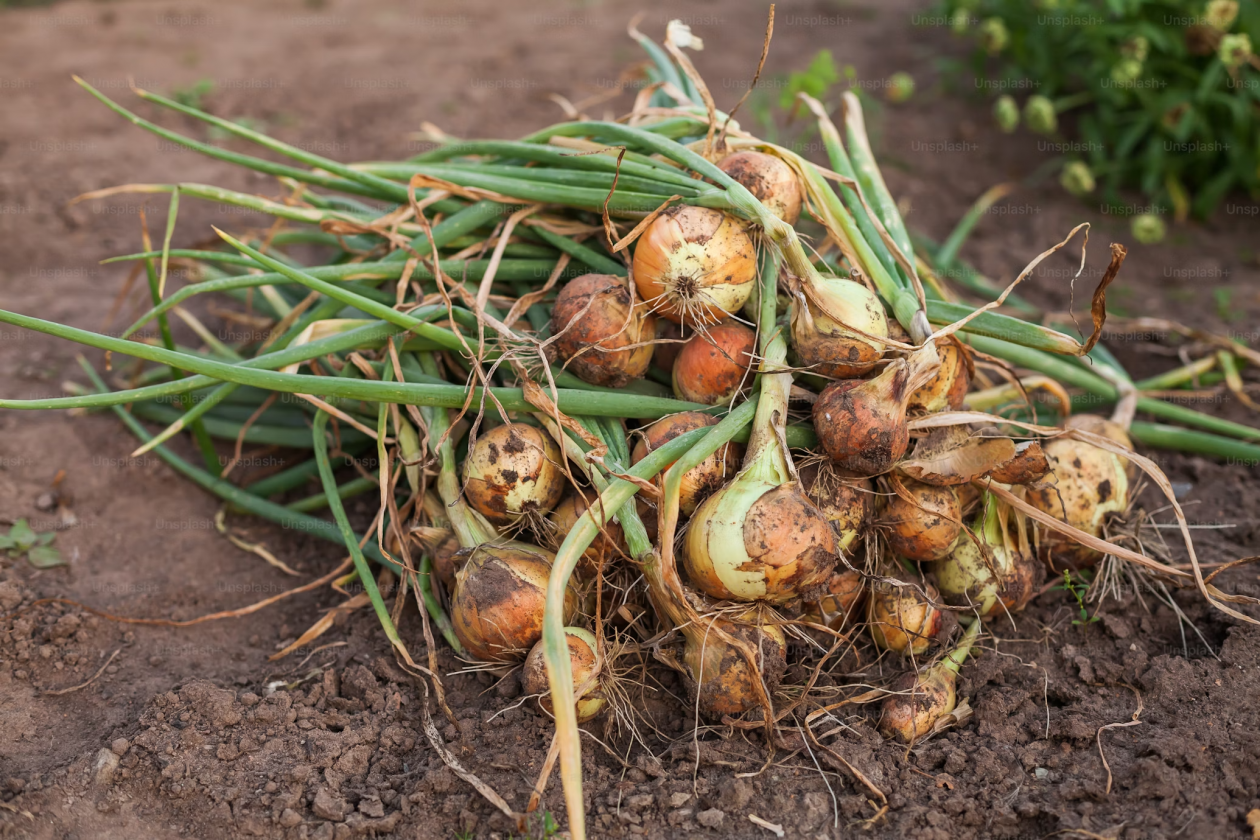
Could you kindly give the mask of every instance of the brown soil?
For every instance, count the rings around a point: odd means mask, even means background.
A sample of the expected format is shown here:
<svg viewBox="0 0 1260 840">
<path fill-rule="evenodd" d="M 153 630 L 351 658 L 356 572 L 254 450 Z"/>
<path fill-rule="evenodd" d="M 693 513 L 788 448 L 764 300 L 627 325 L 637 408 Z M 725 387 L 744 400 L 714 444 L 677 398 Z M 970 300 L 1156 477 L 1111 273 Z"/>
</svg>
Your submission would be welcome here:
<svg viewBox="0 0 1260 840">
<path fill-rule="evenodd" d="M 40 572 L 6 559 L 0 562 L 0 831 L 8 837 L 342 837 L 358 834 L 411 838 L 508 837 L 510 827 L 435 758 L 418 727 L 419 688 L 395 668 L 372 616 L 342 615 L 318 645 L 273 663 L 266 658 L 343 598 L 325 588 L 242 618 L 180 629 L 115 624 L 67 606 L 26 607 L 34 598 L 66 597 L 116 614 L 183 619 L 247 605 L 328 571 L 341 555 L 332 545 L 237 516 L 230 526 L 301 573 L 293 579 L 228 543 L 212 526 L 218 505 L 152 457 L 128 458 L 134 442 L 110 415 L 0 413 L 0 518 L 54 529 L 69 566 Z M 780 748 L 768 767 L 764 742 L 718 726 L 694 737 L 681 686 L 668 677 L 633 691 L 660 731 L 643 746 L 593 724 L 612 752 L 584 741 L 591 835 L 770 837 L 748 815 L 783 824 L 789 837 L 1040 838 L 1066 829 L 1110 838 L 1246 837 L 1246 814 L 1260 805 L 1260 634 L 1180 592 L 1175 599 L 1193 629 L 1146 591 L 1129 591 L 1096 621 L 1077 626 L 1074 600 L 1050 591 L 963 669 L 959 691 L 976 710 L 968 723 L 907 753 L 881 739 L 860 710 L 837 718 L 846 728 L 826 742 L 888 796 L 889 813 L 865 833 L 871 795 L 831 756 Z M 170 4 L 123 0 L 1 11 L 0 235 L 4 308 L 100 330 L 126 271 L 97 260 L 138 248 L 138 199 L 123 196 L 67 208 L 77 193 L 126 182 L 197 181 L 272 195 L 269 180 L 166 146 L 105 110 L 68 79 L 75 72 L 129 103 L 125 79 L 164 93 L 212 76 L 218 84 L 206 101 L 215 113 L 259 120 L 279 136 L 340 159 L 399 158 L 414 149 L 407 137 L 427 118 L 454 135 L 515 137 L 563 116 L 545 96 L 554 90 L 575 101 L 606 88 L 638 50 L 624 35 L 625 9 L 546 2 L 533 9 L 476 0 L 445 11 L 436 2 L 406 9 L 367 2 Z M 920 81 L 914 102 L 873 116 L 892 191 L 907 202 L 913 226 L 940 239 L 983 188 L 1033 171 L 1052 156 L 1029 137 L 994 134 L 983 107 L 934 95 L 934 49 L 951 41 L 938 28 L 914 29 L 910 2 L 832 5 L 782 7 L 768 73 L 782 75 L 825 46 L 869 80 L 906 68 Z M 1135 247 L 1111 298 L 1123 310 L 1173 316 L 1210 329 L 1259 333 L 1254 216 L 1224 213 L 1212 223 L 1177 226 L 1163 247 Z M 438 720 L 453 751 L 516 807 L 524 807 L 549 741 L 551 725 L 519 701 L 519 681 L 469 674 L 446 677 L 459 728 Z M 1078 221 L 1094 222 L 1091 269 L 1101 269 L 1109 239 L 1127 239 L 1127 223 L 1064 197 L 1051 178 L 1018 191 L 1004 215 L 984 219 L 964 254 L 992 277 L 1009 277 Z M 1215 562 L 1257 552 L 1257 467 L 1159 454 L 1196 524 L 1229 526 L 1197 531 L 1202 559 Z M 752 74 L 764 24 L 759 4 L 710 2 L 694 9 L 692 23 L 710 46 L 696 61 L 727 107 Z M 0 335 L 0 392 L 9 397 L 56 395 L 63 379 L 81 379 L 71 344 L 7 328 Z M 204 241 L 211 223 L 237 229 L 264 221 L 186 200 L 176 244 Z M 1073 259 L 1062 255 L 1028 284 L 1027 295 L 1043 305 L 1066 306 Z M 1140 374 L 1168 364 L 1137 336 L 1114 333 L 1108 345 Z M 36 504 L 64 469 L 58 491 L 75 524 Z M 1254 567 L 1226 575 L 1224 589 L 1260 595 Z M 652 1 L 643 27 L 659 35 L 672 4 Z M 424 651 L 413 614 L 403 628 L 412 652 Z M 47 693 L 83 683 L 117 652 L 98 680 L 71 694 Z M 544 806 L 564 820 L 554 778 Z M 1233 290 L 1221 312 L 1209 294 L 1218 285 Z M 151 223 L 159 230 L 166 202 L 149 201 Z M 1242 419 L 1240 407 L 1224 399 L 1209 408 Z M 1140 706 L 1140 724 L 1097 733 L 1102 725 L 1130 722 Z M 1098 742 L 1113 774 L 1110 793 Z"/>
</svg>

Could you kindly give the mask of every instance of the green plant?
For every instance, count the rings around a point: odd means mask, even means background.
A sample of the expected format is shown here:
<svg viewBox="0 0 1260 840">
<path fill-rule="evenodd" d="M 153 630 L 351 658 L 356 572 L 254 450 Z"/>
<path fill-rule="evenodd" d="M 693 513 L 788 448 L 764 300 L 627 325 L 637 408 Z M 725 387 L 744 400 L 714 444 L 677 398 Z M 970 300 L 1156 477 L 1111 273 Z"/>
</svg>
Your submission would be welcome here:
<svg viewBox="0 0 1260 840">
<path fill-rule="evenodd" d="M 1110 0 L 1106 3 L 1070 0 L 941 0 L 941 11 L 952 20 L 979 23 L 954 28 L 976 45 L 970 65 L 977 86 L 997 96 L 1023 98 L 1025 123 L 1031 130 L 1050 135 L 1067 128 L 1072 140 L 1051 144 L 1079 164 L 1087 164 L 1102 185 L 1104 205 L 1120 205 L 1118 190 L 1135 186 L 1157 203 L 1169 203 L 1179 220 L 1191 213 L 1206 217 L 1230 191 L 1241 190 L 1260 197 L 1260 61 L 1252 50 L 1260 36 L 1260 5 L 1252 0 Z M 1008 101 L 996 113 L 1004 130 L 1013 130 L 1014 116 Z M 1073 194 L 1081 194 L 1079 177 L 1067 179 Z M 956 73 L 966 68 L 964 62 L 949 62 Z M 1070 110 L 1075 118 L 1065 124 L 1059 117 Z"/>
<path fill-rule="evenodd" d="M 214 79 L 204 78 L 188 86 L 173 89 L 171 93 L 171 99 L 189 108 L 203 109 L 203 98 L 214 90 L 215 84 Z"/>
<path fill-rule="evenodd" d="M 1085 601 L 1085 593 L 1087 592 L 1089 583 L 1085 572 L 1078 573 L 1080 580 L 1074 579 L 1072 572 L 1065 569 L 1063 573 L 1063 584 L 1053 588 L 1065 590 L 1070 593 L 1077 602 L 1079 617 L 1072 621 L 1072 625 L 1086 626 L 1099 620 L 1098 614 L 1090 616 Z"/>
<path fill-rule="evenodd" d="M 17 559 L 25 555 L 30 564 L 38 568 L 47 568 L 65 564 L 60 552 L 51 545 L 56 536 L 56 532 L 36 533 L 25 519 L 19 519 L 11 527 L 7 535 L 0 533 L 0 551 L 5 551 L 12 558 Z"/>
</svg>

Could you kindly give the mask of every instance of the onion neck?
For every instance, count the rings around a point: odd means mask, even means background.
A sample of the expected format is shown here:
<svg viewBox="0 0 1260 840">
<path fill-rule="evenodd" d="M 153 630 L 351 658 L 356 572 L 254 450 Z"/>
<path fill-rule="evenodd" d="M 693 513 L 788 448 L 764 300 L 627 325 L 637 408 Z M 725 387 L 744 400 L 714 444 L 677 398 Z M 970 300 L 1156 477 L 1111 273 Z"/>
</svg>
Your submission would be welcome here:
<svg viewBox="0 0 1260 840">
<path fill-rule="evenodd" d="M 947 673 L 951 675 L 956 675 L 965 661 L 979 634 L 981 627 L 980 619 L 975 619 L 968 628 L 957 646 L 946 655 L 936 667 L 943 673 Z"/>
<path fill-rule="evenodd" d="M 784 438 L 792 376 L 787 364 L 787 343 L 782 329 L 777 326 L 777 285 L 780 263 L 778 249 L 772 246 L 764 251 L 759 287 L 761 305 L 758 314 L 759 346 L 762 357 L 760 368 L 760 391 L 743 470 L 737 480 L 746 476 L 758 478 L 777 485 L 790 481 L 792 471 L 781 443 Z"/>
</svg>

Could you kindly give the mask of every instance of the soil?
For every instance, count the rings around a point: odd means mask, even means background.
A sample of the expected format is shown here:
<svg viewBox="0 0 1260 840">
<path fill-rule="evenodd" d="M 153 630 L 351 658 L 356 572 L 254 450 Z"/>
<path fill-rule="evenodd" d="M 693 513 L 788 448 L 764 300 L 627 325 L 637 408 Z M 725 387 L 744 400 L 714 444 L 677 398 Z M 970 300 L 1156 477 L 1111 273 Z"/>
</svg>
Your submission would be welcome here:
<svg viewBox="0 0 1260 840">
<path fill-rule="evenodd" d="M 184 619 L 246 606 L 328 572 L 342 556 L 333 545 L 238 516 L 227 519 L 234 534 L 264 545 L 299 574 L 292 578 L 229 543 L 213 526 L 218 504 L 151 456 L 129 457 L 134 442 L 113 416 L 0 412 L 0 518 L 54 531 L 68 565 L 42 571 L 6 558 L 0 569 L 0 836 L 48 838 L 286 837 L 509 837 L 514 829 L 436 758 L 420 730 L 421 687 L 397 668 L 371 614 L 341 611 L 324 637 L 276 662 L 268 659 L 345 598 L 325 587 L 241 617 L 180 628 L 118 624 L 67 604 L 29 605 L 38 598 L 63 597 L 118 615 Z M 1260 633 L 1179 591 L 1167 606 L 1151 590 L 1129 588 L 1084 623 L 1071 593 L 1051 590 L 997 634 L 963 670 L 958 690 L 975 711 L 970 720 L 908 752 L 878 737 L 870 710 L 838 711 L 824 752 L 781 743 L 772 758 L 757 733 L 695 725 L 679 685 L 663 671 L 631 692 L 654 725 L 641 743 L 595 722 L 583 744 L 592 837 L 771 837 L 753 815 L 796 837 L 1039 838 L 1049 836 L 1148 838 L 1250 836 L 1246 815 L 1260 806 Z M 0 11 L 4 125 L 0 126 L 0 280 L 5 308 L 95 330 L 119 329 L 109 310 L 127 272 L 98 260 L 137 249 L 141 200 L 132 195 L 67 206 L 74 195 L 119 183 L 193 181 L 274 195 L 269 180 L 165 145 L 101 107 L 69 79 L 74 72 L 128 104 L 127 79 L 162 93 L 216 79 L 203 102 L 217 114 L 252 118 L 280 137 L 341 160 L 398 159 L 419 148 L 409 136 L 427 119 L 458 136 L 516 137 L 562 117 L 549 92 L 577 100 L 607 90 L 639 52 L 623 32 L 628 10 L 608 4 L 386 3 L 174 3 L 115 0 Z M 824 47 L 868 81 L 907 69 L 919 80 L 914 100 L 870 115 L 887 177 L 915 228 L 940 240 L 983 189 L 1006 179 L 1026 179 L 1054 157 L 1029 136 L 996 134 L 981 103 L 942 93 L 935 55 L 958 48 L 941 26 L 912 26 L 923 6 L 896 2 L 782 5 L 767 73 L 772 85 Z M 1260 331 L 1254 214 L 1241 198 L 1211 222 L 1177 225 L 1163 246 L 1135 246 L 1111 296 L 1113 306 L 1254 338 Z M 464 672 L 444 650 L 440 660 L 457 724 L 436 718 L 450 749 L 516 808 L 523 809 L 549 744 L 551 724 L 520 699 L 519 679 Z M 1127 241 L 1127 219 L 1067 198 L 1049 176 L 1032 179 L 977 229 L 963 254 L 989 276 L 1007 279 L 1081 220 L 1093 223 L 1088 279 L 1099 276 L 1111 239 Z M 1257 466 L 1153 452 L 1182 492 L 1205 563 L 1257 554 Z M 727 108 L 751 78 L 765 25 L 761 4 L 710 1 L 685 10 L 710 47 L 695 60 Z M 73 345 L 6 327 L 0 335 L 0 392 L 10 397 L 56 396 L 64 379 L 82 380 Z M 205 241 L 211 224 L 240 229 L 263 220 L 186 200 L 176 245 Z M 1043 306 L 1066 309 L 1075 257 L 1060 254 L 1026 284 L 1026 295 Z M 1146 335 L 1112 330 L 1107 345 L 1140 375 L 1169 365 Z M 1260 595 L 1254 566 L 1222 575 L 1225 590 Z M 674 9 L 651 0 L 641 27 L 657 37 Z M 869 681 L 892 679 L 898 664 L 848 662 Z M 403 636 L 419 661 L 425 646 L 413 611 L 403 620 Z M 888 811 L 871 825 L 875 798 L 844 761 L 887 796 Z M 543 806 L 565 825 L 558 779 L 551 780 Z M 273 468 L 278 453 L 248 454 L 243 469 Z M 1206 409 L 1245 420 L 1233 399 L 1215 399 Z M 166 202 L 150 200 L 150 224 L 160 230 Z M 624 111 L 631 96 L 590 110 Z M 202 309 L 213 329 L 231 329 Z"/>
</svg>

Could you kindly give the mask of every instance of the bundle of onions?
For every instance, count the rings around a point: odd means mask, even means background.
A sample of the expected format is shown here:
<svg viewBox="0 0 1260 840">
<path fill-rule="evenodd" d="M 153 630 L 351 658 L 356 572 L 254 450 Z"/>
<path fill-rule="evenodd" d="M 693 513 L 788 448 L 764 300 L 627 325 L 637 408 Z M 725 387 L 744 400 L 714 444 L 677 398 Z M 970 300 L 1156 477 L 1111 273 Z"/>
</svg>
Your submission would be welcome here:
<svg viewBox="0 0 1260 840">
<path fill-rule="evenodd" d="M 852 379 L 870 371 L 884 355 L 884 344 L 876 339 L 889 337 L 889 322 L 879 298 L 868 287 L 852 280 L 834 277 L 819 277 L 812 283 L 803 286 L 791 308 L 791 323 L 794 349 L 802 365 L 823 376 Z"/>
<path fill-rule="evenodd" d="M 931 413 L 947 410 L 958 410 L 962 408 L 971 382 L 971 375 L 964 349 L 954 338 L 937 339 L 937 348 L 940 359 L 940 369 L 927 383 L 912 393 L 908 403 L 909 410 Z"/>
<path fill-rule="evenodd" d="M 974 620 L 961 639 L 958 645 L 940 660 L 917 674 L 906 674 L 891 687 L 892 694 L 883 703 L 880 729 L 888 737 L 895 737 L 909 744 L 932 731 L 939 720 L 956 709 L 956 677 L 979 634 L 981 625 L 980 620 Z"/>
<path fill-rule="evenodd" d="M 895 491 L 887 499 L 880 522 L 894 552 L 905 558 L 916 561 L 939 560 L 950 553 L 961 530 L 961 504 L 954 487 L 931 485 L 904 479 L 899 482 L 904 495 Z"/>
<path fill-rule="evenodd" d="M 672 382 L 675 395 L 681 400 L 710 405 L 729 405 L 741 388 L 747 385 L 756 350 L 756 332 L 738 322 L 727 321 L 698 332 L 683 346 L 672 368 Z"/>
<path fill-rule="evenodd" d="M 1123 513 L 1128 508 L 1129 486 L 1129 462 L 1123 457 L 1083 441 L 1061 437 L 1046 442 L 1044 450 L 1051 471 L 1041 482 L 1030 487 L 1027 501 L 1040 510 L 1092 536 L 1101 536 L 1107 515 Z M 1047 530 L 1042 539 L 1049 544 L 1052 558 L 1060 564 L 1075 568 L 1095 565 L 1102 555 L 1097 551 L 1056 532 Z M 1127 448 L 1133 447 L 1122 425 L 1096 415 L 1074 415 L 1063 426 L 1068 429 L 1079 429 L 1106 437 Z"/>
<path fill-rule="evenodd" d="M 779 627 L 760 621 L 755 610 L 751 610 L 733 620 L 708 615 L 699 626 L 692 624 L 682 628 L 686 638 L 684 663 L 691 676 L 691 688 L 702 711 L 712 716 L 739 715 L 759 705 L 759 686 L 769 692 L 777 685 L 786 669 L 787 638 Z M 718 628 L 756 650 L 755 671 L 740 651 L 722 639 L 714 630 Z"/>
<path fill-rule="evenodd" d="M 541 638 L 548 579 L 554 557 L 549 553 L 519 544 L 503 545 L 483 543 L 472 550 L 467 562 L 457 574 L 451 601 L 450 618 L 460 642 L 471 655 L 482 661 L 509 661 L 522 659 Z M 570 584 L 565 598 L 564 621 L 571 624 L 580 606 L 580 594 Z"/>
<path fill-rule="evenodd" d="M 576 700 L 577 723 L 589 722 L 603 711 L 607 701 L 600 691 L 598 680 L 597 640 L 589 630 L 577 627 L 564 627 L 565 637 L 569 649 Z M 536 695 L 541 709 L 548 714 L 552 713 L 551 697 L 546 669 L 544 645 L 541 639 L 528 654 L 522 668 L 522 685 L 527 695 Z"/>
<path fill-rule="evenodd" d="M 859 478 L 845 478 L 838 476 L 829 461 L 803 466 L 800 471 L 801 482 L 808 496 L 831 524 L 837 536 L 837 548 L 841 553 L 850 551 L 862 535 L 872 512 L 873 488 L 870 480 Z"/>
<path fill-rule="evenodd" d="M 571 280 L 558 294 L 552 311 L 551 329 L 555 339 L 550 345 L 567 368 L 585 381 L 602 386 L 620 387 L 646 373 L 652 361 L 656 320 L 641 307 L 633 307 L 631 294 L 622 278 L 603 274 L 587 274 Z"/>
<path fill-rule="evenodd" d="M 943 623 L 941 612 L 933 605 L 940 595 L 931 584 L 902 580 L 895 582 L 886 580 L 877 582 L 872 588 L 868 611 L 868 622 L 872 638 L 878 647 L 908 656 L 920 656 L 928 650 Z"/>
<path fill-rule="evenodd" d="M 909 442 L 906 414 L 910 395 L 934 375 L 940 364 L 934 343 L 929 342 L 906 359 L 897 359 L 889 363 L 880 375 L 870 380 L 846 380 L 833 383 L 820 394 L 813 407 L 813 423 L 821 445 L 840 470 L 853 476 L 868 477 L 882 474 L 890 470 L 905 453 Z"/>
<path fill-rule="evenodd" d="M 866 591 L 865 582 L 859 573 L 850 569 L 836 571 L 827 582 L 825 594 L 816 601 L 805 602 L 804 619 L 809 622 L 825 626 L 835 631 L 839 632 L 851 625 L 859 614 Z"/>
<path fill-rule="evenodd" d="M 684 324 L 716 324 L 731 314 L 738 312 L 751 293 L 756 274 L 756 256 L 753 241 L 737 218 L 717 210 L 689 205 L 675 205 L 656 218 L 636 243 L 633 265 L 633 274 L 640 297 L 655 311 L 669 319 Z"/>
<path fill-rule="evenodd" d="M 560 451 L 554 441 L 544 430 L 522 423 L 509 423 L 493 428 L 479 437 L 469 452 L 464 465 L 465 494 L 470 504 L 491 522 L 497 525 L 510 525 L 529 513 L 547 514 L 560 500 L 567 484 L 560 460 Z"/>
<path fill-rule="evenodd" d="M 1004 508 L 992 494 L 985 492 L 979 517 L 973 529 L 961 535 L 949 557 L 934 564 L 937 583 L 947 603 L 958 606 L 969 606 L 980 616 L 987 616 L 1000 606 L 1011 611 L 1021 610 L 1035 593 L 1043 567 L 1025 547 L 1012 544 L 1003 521 L 1010 510 Z"/>
<path fill-rule="evenodd" d="M 742 453 L 740 444 L 728 443 L 684 475 L 681 488 L 680 509 L 684 515 L 691 515 L 704 500 L 725 482 L 728 476 L 733 472 Z M 631 458 L 632 464 L 636 464 L 654 450 L 682 434 L 696 429 L 714 425 L 718 422 L 716 417 L 696 411 L 687 411 L 662 418 L 646 428 L 633 450 Z"/>
<path fill-rule="evenodd" d="M 727 155 L 718 164 L 719 168 L 743 186 L 773 214 L 790 225 L 795 225 L 801 213 L 803 197 L 799 179 L 783 160 L 773 155 L 754 151 L 743 151 Z"/>
<path fill-rule="evenodd" d="M 601 531 L 583 553 L 579 571 L 588 575 L 593 574 L 602 562 L 610 562 L 616 555 L 630 556 L 622 526 L 612 518 L 600 518 Z M 575 493 L 568 496 L 559 503 L 549 517 L 549 521 L 553 528 L 551 536 L 553 544 L 558 547 L 588 508 L 587 500 Z"/>
</svg>

